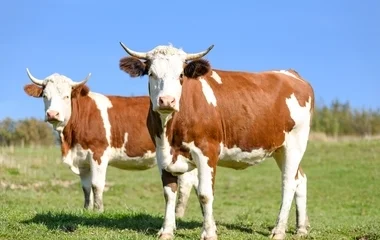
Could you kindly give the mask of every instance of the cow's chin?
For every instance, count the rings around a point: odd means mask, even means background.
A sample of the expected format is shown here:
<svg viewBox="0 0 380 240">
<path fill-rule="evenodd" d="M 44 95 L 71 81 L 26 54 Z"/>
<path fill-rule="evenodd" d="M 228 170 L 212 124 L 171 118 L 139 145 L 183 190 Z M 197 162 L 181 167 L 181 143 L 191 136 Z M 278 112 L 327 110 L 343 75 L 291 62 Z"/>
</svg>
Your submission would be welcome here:
<svg viewBox="0 0 380 240">
<path fill-rule="evenodd" d="M 49 123 L 50 123 L 55 130 L 59 131 L 63 129 L 65 125 L 66 124 L 62 121 L 54 119 L 50 120 L 45 120 Z"/>
</svg>

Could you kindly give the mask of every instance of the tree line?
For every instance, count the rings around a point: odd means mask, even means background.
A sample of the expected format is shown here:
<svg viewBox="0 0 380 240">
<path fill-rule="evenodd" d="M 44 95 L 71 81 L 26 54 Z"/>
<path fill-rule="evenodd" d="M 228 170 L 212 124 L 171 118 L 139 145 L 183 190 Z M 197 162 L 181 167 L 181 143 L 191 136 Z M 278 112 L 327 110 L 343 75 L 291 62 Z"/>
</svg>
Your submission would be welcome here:
<svg viewBox="0 0 380 240">
<path fill-rule="evenodd" d="M 371 136 L 380 135 L 380 109 L 374 110 L 366 109 L 360 110 L 352 108 L 348 102 L 342 103 L 337 100 L 328 105 L 316 106 L 313 117 L 312 124 L 312 132 L 317 132 L 326 134 L 326 135 L 335 137 L 342 136 Z M 0 121 L 0 146 L 50 146 L 59 144 L 58 135 L 49 124 L 41 120 L 34 118 L 28 118 L 19 120 L 15 120 L 10 118 L 6 118 Z"/>
</svg>

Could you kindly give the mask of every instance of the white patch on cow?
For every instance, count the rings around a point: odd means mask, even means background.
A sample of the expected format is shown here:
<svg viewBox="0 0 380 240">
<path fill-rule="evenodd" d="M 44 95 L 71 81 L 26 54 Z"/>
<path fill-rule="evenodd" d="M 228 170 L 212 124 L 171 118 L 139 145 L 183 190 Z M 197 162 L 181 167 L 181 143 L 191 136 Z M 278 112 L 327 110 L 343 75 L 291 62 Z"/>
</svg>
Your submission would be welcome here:
<svg viewBox="0 0 380 240">
<path fill-rule="evenodd" d="M 222 84 L 222 81 L 219 75 L 214 71 L 213 70 L 211 76 L 217 83 Z"/>
<path fill-rule="evenodd" d="M 149 85 L 150 97 L 152 104 L 153 111 L 157 111 L 159 107 L 159 97 L 170 96 L 174 98 L 175 102 L 174 110 L 179 111 L 179 104 L 182 91 L 182 86 L 180 82 L 179 77 L 183 70 L 183 65 L 186 57 L 186 53 L 183 50 L 175 48 L 171 46 L 159 46 L 147 53 L 149 58 L 151 61 L 151 65 L 149 71 Z"/>
<path fill-rule="evenodd" d="M 180 174 L 191 171 L 192 170 L 195 168 L 195 164 L 188 159 L 182 156 L 183 155 L 178 155 L 175 163 L 171 162 L 165 169 L 166 171 L 170 172 L 174 175 Z"/>
<path fill-rule="evenodd" d="M 202 91 L 208 103 L 211 104 L 216 107 L 217 106 L 217 102 L 216 98 L 212 89 L 205 79 L 204 78 L 200 78 L 199 80 L 201 83 L 202 87 Z"/>
<path fill-rule="evenodd" d="M 236 169 L 244 169 L 251 166 L 258 164 L 265 160 L 266 158 L 271 156 L 271 152 L 265 151 L 263 148 L 255 149 L 249 152 L 243 151 L 237 146 L 230 148 L 225 147 L 223 143 L 220 143 L 220 153 L 219 157 L 218 166 L 231 168 Z"/>
<path fill-rule="evenodd" d="M 166 169 L 172 162 L 171 146 L 166 135 L 168 121 L 172 118 L 172 114 L 160 114 L 161 122 L 163 130 L 163 131 L 160 137 L 155 136 L 156 150 L 157 163 L 159 167 L 159 169 Z"/>
<path fill-rule="evenodd" d="M 303 81 L 303 80 L 293 73 L 286 70 L 278 70 L 280 71 L 275 70 L 277 71 L 272 71 L 272 72 L 284 74 L 291 77 L 295 78 L 301 81 Z"/>
<path fill-rule="evenodd" d="M 308 137 L 308 130 L 307 133 L 303 132 L 298 132 L 301 130 L 308 129 L 310 126 L 311 112 L 311 99 L 310 95 L 309 98 L 304 107 L 300 106 L 300 105 L 296 97 L 293 92 L 290 97 L 286 99 L 286 103 L 289 109 L 291 118 L 294 120 L 295 124 L 294 129 L 290 132 L 295 132 L 301 134 L 304 139 L 306 134 Z M 304 126 L 306 123 L 306 127 L 300 128 L 300 125 Z"/>
<path fill-rule="evenodd" d="M 69 150 L 66 156 L 62 156 L 62 159 L 63 163 L 67 164 L 69 167 L 75 174 L 79 175 L 80 172 L 79 169 L 80 168 L 88 166 L 89 168 L 90 164 L 90 160 L 92 159 L 92 151 L 88 149 L 86 151 L 80 144 L 76 144 Z"/>
<path fill-rule="evenodd" d="M 156 151 L 157 163 L 160 169 L 166 169 L 172 162 L 171 146 L 170 145 L 166 135 L 162 133 L 161 138 L 160 138 L 156 136 L 155 138 L 156 146 Z"/>
<path fill-rule="evenodd" d="M 97 107 L 100 112 L 102 120 L 103 120 L 104 127 L 106 134 L 106 138 L 109 145 L 110 145 L 111 141 L 111 125 L 109 120 L 108 111 L 109 108 L 112 108 L 112 104 L 108 97 L 99 93 L 89 92 L 88 96 L 93 99 Z"/>
</svg>

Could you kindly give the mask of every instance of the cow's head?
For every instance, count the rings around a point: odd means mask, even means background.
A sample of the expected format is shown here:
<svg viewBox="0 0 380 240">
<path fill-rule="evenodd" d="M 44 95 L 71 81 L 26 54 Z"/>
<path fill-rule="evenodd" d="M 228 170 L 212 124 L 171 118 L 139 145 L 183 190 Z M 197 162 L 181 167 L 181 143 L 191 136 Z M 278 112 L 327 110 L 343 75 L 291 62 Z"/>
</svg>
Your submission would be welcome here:
<svg viewBox="0 0 380 240">
<path fill-rule="evenodd" d="M 43 97 L 45 109 L 45 121 L 46 121 L 52 124 L 54 128 L 58 130 L 63 128 L 67 123 L 71 116 L 72 107 L 71 104 L 71 100 L 74 95 L 78 93 L 78 90 L 82 90 L 86 87 L 84 85 L 88 80 L 91 75 L 90 73 L 83 81 L 77 82 L 72 81 L 71 79 L 65 76 L 56 73 L 49 76 L 42 80 L 35 78 L 26 68 L 28 76 L 33 83 L 34 84 L 28 84 L 24 86 L 24 90 L 29 96 L 38 97 L 36 98 Z"/>
<path fill-rule="evenodd" d="M 212 45 L 204 51 L 197 53 L 185 53 L 182 49 L 178 49 L 172 46 L 159 46 L 148 52 L 137 52 L 128 48 L 122 43 L 120 43 L 123 48 L 131 57 L 125 57 L 120 60 L 120 69 L 128 73 L 132 77 L 136 77 L 145 75 L 149 75 L 149 93 L 152 105 L 154 111 L 165 115 L 170 114 L 175 111 L 179 111 L 180 107 L 180 101 L 182 90 L 182 79 L 187 67 L 193 68 L 193 64 L 187 64 L 190 60 L 198 61 L 210 51 L 214 47 Z"/>
</svg>

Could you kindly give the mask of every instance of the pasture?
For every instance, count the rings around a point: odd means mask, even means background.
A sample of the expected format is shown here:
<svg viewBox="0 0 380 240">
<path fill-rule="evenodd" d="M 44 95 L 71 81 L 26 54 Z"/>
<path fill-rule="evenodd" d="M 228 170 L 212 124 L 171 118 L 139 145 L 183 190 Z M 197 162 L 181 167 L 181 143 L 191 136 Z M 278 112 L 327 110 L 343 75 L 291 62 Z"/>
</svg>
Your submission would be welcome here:
<svg viewBox="0 0 380 240">
<path fill-rule="evenodd" d="M 157 168 L 145 171 L 124 171 L 109 167 L 107 177 L 107 189 L 104 195 L 105 212 L 101 214 L 82 210 L 83 195 L 78 176 L 74 175 L 60 160 L 60 149 L 56 148 L 0 148 L 0 239 L 156 239 L 157 232 L 161 226 L 163 217 L 164 203 L 161 184 Z M 312 227 L 309 236 L 305 239 L 380 239 L 380 140 L 343 142 L 310 142 L 302 166 L 308 177 L 308 213 Z M 280 173 L 274 160 L 270 158 L 260 165 L 241 171 L 221 168 L 217 169 L 216 197 L 214 202 L 215 216 L 218 229 L 219 239 L 267 239 L 274 224 L 280 207 L 281 187 Z M 185 216 L 177 222 L 176 239 L 199 239 L 202 218 L 198 202 L 193 191 Z M 295 210 L 293 205 L 289 222 L 288 239 L 293 239 L 295 228 Z"/>
</svg>

